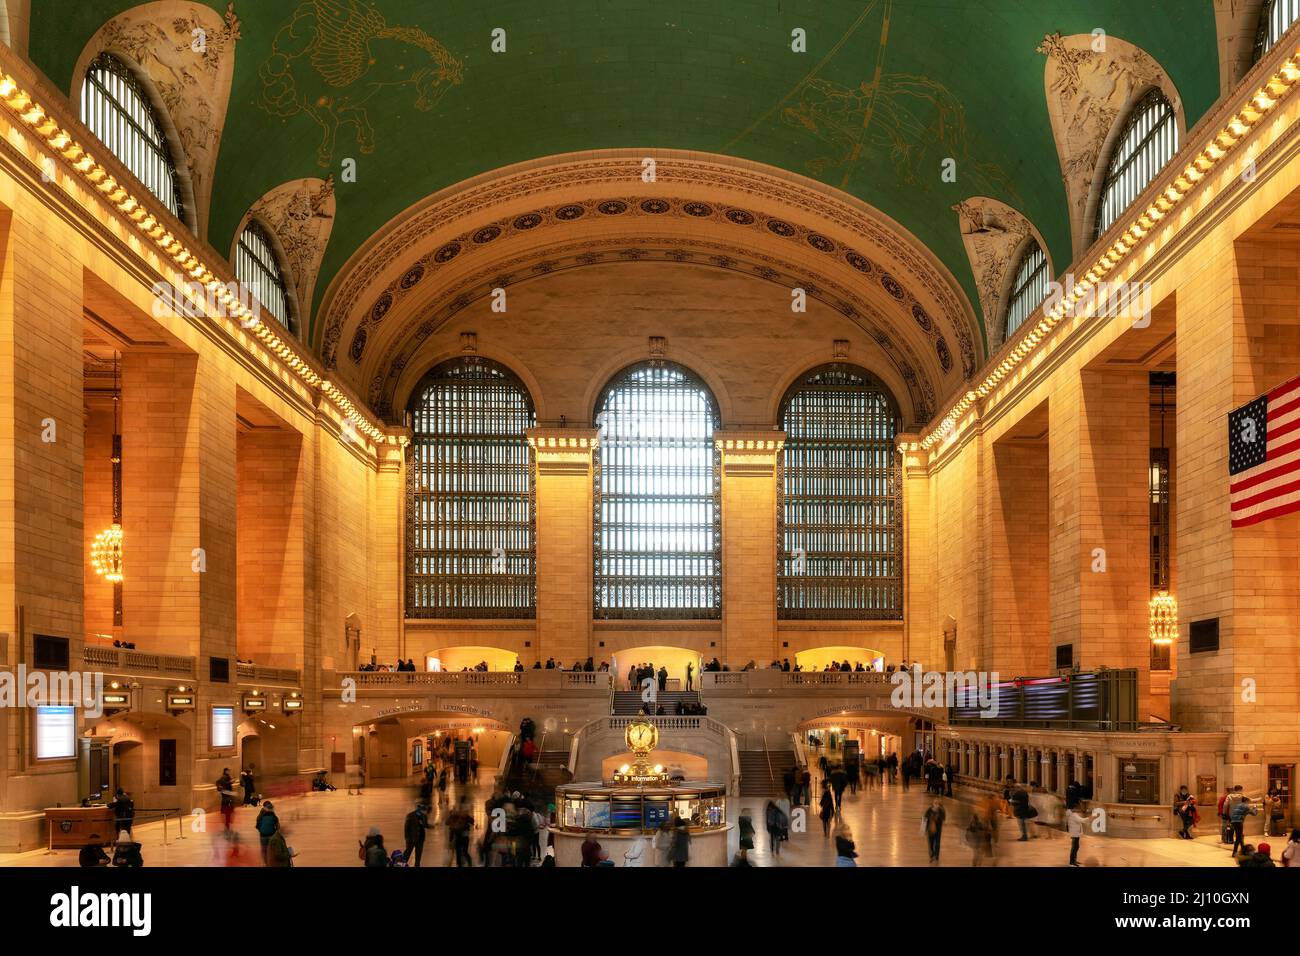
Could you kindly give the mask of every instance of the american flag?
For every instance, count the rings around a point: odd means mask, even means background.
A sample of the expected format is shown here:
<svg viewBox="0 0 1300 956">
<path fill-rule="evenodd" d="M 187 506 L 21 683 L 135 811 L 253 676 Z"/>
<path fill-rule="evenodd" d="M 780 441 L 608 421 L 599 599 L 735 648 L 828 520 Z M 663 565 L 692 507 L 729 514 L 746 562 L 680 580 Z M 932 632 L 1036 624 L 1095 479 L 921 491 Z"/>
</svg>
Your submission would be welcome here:
<svg viewBox="0 0 1300 956">
<path fill-rule="evenodd" d="M 1229 451 L 1231 522 L 1233 528 L 1244 527 L 1300 510 L 1300 376 L 1233 411 L 1229 414 Z"/>
</svg>

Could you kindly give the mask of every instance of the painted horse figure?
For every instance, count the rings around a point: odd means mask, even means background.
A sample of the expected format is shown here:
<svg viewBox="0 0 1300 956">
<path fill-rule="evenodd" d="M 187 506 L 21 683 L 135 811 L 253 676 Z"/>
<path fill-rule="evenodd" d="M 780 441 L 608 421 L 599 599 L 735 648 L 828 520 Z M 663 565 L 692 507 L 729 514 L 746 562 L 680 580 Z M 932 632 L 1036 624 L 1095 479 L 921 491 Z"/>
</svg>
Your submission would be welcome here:
<svg viewBox="0 0 1300 956">
<path fill-rule="evenodd" d="M 357 146 L 362 153 L 373 153 L 376 140 L 367 105 L 378 93 L 394 93 L 405 86 L 414 88 L 416 109 L 430 111 L 449 88 L 462 82 L 462 65 L 438 41 L 416 27 L 389 27 L 380 12 L 358 0 L 306 0 L 275 36 L 271 56 L 258 68 L 262 84 L 260 104 L 270 114 L 288 117 L 304 111 L 322 128 L 322 139 L 317 152 L 317 163 L 324 168 L 332 164 L 339 126 L 351 123 L 355 127 Z"/>
</svg>

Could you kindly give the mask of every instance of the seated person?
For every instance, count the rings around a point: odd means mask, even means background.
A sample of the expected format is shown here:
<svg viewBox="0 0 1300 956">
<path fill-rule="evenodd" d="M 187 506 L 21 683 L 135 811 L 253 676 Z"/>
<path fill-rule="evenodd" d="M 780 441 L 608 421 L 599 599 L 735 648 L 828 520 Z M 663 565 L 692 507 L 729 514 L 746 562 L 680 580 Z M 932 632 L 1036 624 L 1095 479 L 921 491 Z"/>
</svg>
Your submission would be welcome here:
<svg viewBox="0 0 1300 956">
<path fill-rule="evenodd" d="M 141 852 L 141 844 L 134 842 L 131 836 L 126 830 L 121 830 L 118 835 L 112 859 L 112 865 L 120 867 L 143 867 L 143 862 Z"/>
<path fill-rule="evenodd" d="M 79 852 L 79 867 L 96 867 L 109 865 L 110 859 L 99 844 L 91 843 L 83 847 Z"/>
</svg>

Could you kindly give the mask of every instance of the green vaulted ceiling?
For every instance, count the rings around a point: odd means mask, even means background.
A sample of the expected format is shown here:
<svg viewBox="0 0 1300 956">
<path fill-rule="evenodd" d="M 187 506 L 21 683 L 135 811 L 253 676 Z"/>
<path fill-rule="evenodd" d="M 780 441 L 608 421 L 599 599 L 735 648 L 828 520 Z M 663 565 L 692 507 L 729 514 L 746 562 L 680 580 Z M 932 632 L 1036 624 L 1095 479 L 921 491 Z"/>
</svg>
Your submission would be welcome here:
<svg viewBox="0 0 1300 956">
<path fill-rule="evenodd" d="M 933 250 L 977 304 L 974 281 L 951 205 L 976 194 L 994 197 L 1021 211 L 1039 228 L 1059 269 L 1072 260 L 1066 197 L 1046 106 L 1043 55 L 1035 50 L 1046 33 L 1081 34 L 1100 28 L 1143 49 L 1165 69 L 1181 95 L 1190 128 L 1219 96 L 1219 70 L 1212 0 L 519 0 L 235 0 L 241 24 L 231 100 L 217 167 L 208 240 L 225 250 L 249 206 L 277 184 L 299 177 L 336 175 L 337 218 L 319 277 L 315 301 L 358 245 L 402 209 L 433 192 L 497 167 L 549 154 L 612 147 L 692 149 L 739 156 L 804 174 L 859 197 L 900 222 Z M 81 50 L 103 22 L 136 3 L 102 0 L 80 3 L 34 1 L 30 56 L 62 89 L 68 89 Z M 322 127 L 299 105 L 328 93 L 327 78 L 341 83 L 385 82 L 362 106 L 374 132 L 373 151 L 361 148 L 353 125 L 341 125 L 333 148 L 321 157 Z M 330 31 L 334 52 L 310 65 L 298 57 L 293 91 L 275 76 L 273 54 L 300 52 L 316 30 Z M 417 29 L 441 44 L 431 47 L 412 31 L 370 44 L 367 63 L 356 39 L 381 26 Z M 429 77 L 439 57 L 444 74 L 461 81 L 405 83 L 413 72 Z M 357 159 L 357 182 L 339 182 L 340 163 Z M 941 181 L 941 163 L 948 156 L 957 160 L 956 183 Z M 808 53 L 791 52 L 791 30 L 806 30 Z M 506 29 L 507 52 L 491 52 L 491 31 Z M 207 4 L 224 14 L 227 0 Z"/>
</svg>

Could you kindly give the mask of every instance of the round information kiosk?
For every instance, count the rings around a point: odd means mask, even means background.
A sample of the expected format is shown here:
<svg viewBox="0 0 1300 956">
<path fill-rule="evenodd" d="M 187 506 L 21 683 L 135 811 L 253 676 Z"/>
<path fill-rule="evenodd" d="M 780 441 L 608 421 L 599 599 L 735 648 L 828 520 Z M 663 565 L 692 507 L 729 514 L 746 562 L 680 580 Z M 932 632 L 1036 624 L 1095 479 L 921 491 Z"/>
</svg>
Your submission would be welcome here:
<svg viewBox="0 0 1300 956">
<path fill-rule="evenodd" d="M 553 828 L 557 866 L 581 866 L 583 843 L 592 836 L 616 867 L 627 865 L 626 854 L 641 840 L 640 866 L 664 865 L 666 853 L 655 850 L 650 841 L 659 833 L 661 843 L 675 841 L 675 829 L 684 828 L 689 836 L 689 866 L 727 866 L 728 829 L 725 786 L 709 782 L 671 783 L 661 767 L 649 765 L 648 756 L 658 742 L 658 729 L 651 721 L 633 721 L 625 730 L 625 741 L 635 756 L 633 764 L 622 767 L 609 782 L 572 783 L 556 786 L 556 824 Z"/>
</svg>

